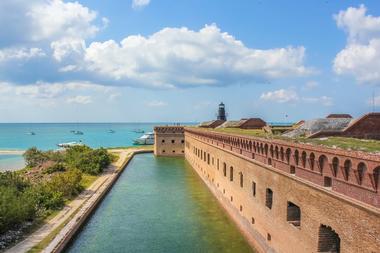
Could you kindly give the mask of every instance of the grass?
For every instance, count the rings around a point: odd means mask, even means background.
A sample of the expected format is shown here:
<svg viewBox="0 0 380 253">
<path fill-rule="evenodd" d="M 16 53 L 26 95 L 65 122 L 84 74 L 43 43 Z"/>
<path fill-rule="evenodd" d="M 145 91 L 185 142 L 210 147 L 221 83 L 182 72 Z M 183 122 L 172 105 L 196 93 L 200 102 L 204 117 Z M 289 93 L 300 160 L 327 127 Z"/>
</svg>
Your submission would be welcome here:
<svg viewBox="0 0 380 253">
<path fill-rule="evenodd" d="M 346 150 L 354 150 L 368 152 L 380 152 L 380 141 L 376 140 L 370 140 L 342 137 L 314 138 L 316 139 L 302 138 L 289 138 L 278 135 L 269 134 L 262 130 L 243 129 L 233 128 L 206 129 L 202 128 L 202 130 L 207 131 L 211 131 L 225 133 L 244 135 L 263 138 L 272 139 L 278 139 L 297 143 L 298 142 L 311 144 L 316 145 L 321 145 L 329 147 L 345 149 Z"/>
<path fill-rule="evenodd" d="M 84 189 L 85 189 L 89 188 L 94 181 L 100 176 L 98 175 L 92 175 L 83 173 L 82 176 L 81 184 L 83 188 Z"/>
</svg>

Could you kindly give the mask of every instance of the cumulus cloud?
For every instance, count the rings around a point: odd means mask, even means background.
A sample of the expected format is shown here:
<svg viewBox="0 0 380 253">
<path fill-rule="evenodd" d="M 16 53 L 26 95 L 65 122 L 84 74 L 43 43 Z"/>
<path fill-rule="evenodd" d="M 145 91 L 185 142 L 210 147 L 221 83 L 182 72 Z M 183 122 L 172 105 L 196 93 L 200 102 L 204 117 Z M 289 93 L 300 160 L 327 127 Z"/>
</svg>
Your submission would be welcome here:
<svg viewBox="0 0 380 253">
<path fill-rule="evenodd" d="M 150 0 L 133 0 L 132 3 L 132 8 L 137 9 L 145 7 L 150 4 Z"/>
<path fill-rule="evenodd" d="M 67 103 L 74 104 L 83 104 L 83 105 L 92 103 L 92 99 L 91 96 L 83 96 L 80 95 L 76 96 L 67 98 Z"/>
<path fill-rule="evenodd" d="M 102 85 L 86 82 L 80 82 L 48 83 L 38 82 L 38 83 L 20 86 L 5 82 L 0 82 L 0 94 L 13 95 L 36 99 L 53 99 L 66 96 L 68 93 L 75 92 L 88 92 L 109 93 L 113 91 L 112 88 L 106 87 Z"/>
<path fill-rule="evenodd" d="M 346 47 L 337 54 L 333 63 L 333 68 L 336 73 L 340 75 L 346 74 L 354 76 L 359 83 L 371 83 L 380 84 L 380 17 L 375 17 L 367 14 L 366 6 L 362 5 L 357 8 L 351 7 L 346 10 L 340 12 L 334 16 L 338 27 L 344 29 L 348 35 L 347 43 Z"/>
<path fill-rule="evenodd" d="M 260 99 L 267 101 L 269 101 L 279 103 L 294 103 L 298 102 L 309 103 L 316 103 L 320 104 L 324 106 L 332 106 L 333 104 L 333 100 L 332 98 L 327 96 L 315 97 L 304 97 L 299 95 L 295 90 L 291 89 L 278 89 L 280 90 L 271 91 L 264 93 L 261 94 Z"/>
<path fill-rule="evenodd" d="M 112 40 L 101 42 L 93 42 L 86 48 L 84 60 L 81 64 L 88 71 L 99 74 L 104 78 L 108 78 L 114 81 L 121 81 L 125 83 L 133 83 L 153 87 L 161 87 L 220 86 L 231 84 L 261 82 L 285 77 L 304 76 L 310 74 L 312 70 L 304 66 L 305 49 L 301 47 L 292 47 L 271 49 L 265 50 L 249 48 L 229 34 L 221 31 L 216 25 L 207 25 L 198 31 L 194 31 L 187 28 L 165 28 L 147 38 L 139 35 L 127 37 L 119 43 Z"/>
<path fill-rule="evenodd" d="M 280 103 L 285 103 L 298 101 L 299 98 L 297 93 L 293 90 L 279 89 L 280 90 L 271 91 L 264 93 L 259 97 L 263 100 L 272 101 Z"/>
<path fill-rule="evenodd" d="M 147 106 L 152 107 L 160 107 L 167 106 L 167 103 L 159 100 L 152 100 L 154 101 L 150 101 L 146 103 Z"/>
<path fill-rule="evenodd" d="M 28 48 L 30 49 L 24 48 L 6 48 L 4 49 L 0 49 L 0 63 L 3 62 L 14 60 L 27 60 L 36 57 L 41 57 L 46 55 L 41 48 Z"/>
</svg>

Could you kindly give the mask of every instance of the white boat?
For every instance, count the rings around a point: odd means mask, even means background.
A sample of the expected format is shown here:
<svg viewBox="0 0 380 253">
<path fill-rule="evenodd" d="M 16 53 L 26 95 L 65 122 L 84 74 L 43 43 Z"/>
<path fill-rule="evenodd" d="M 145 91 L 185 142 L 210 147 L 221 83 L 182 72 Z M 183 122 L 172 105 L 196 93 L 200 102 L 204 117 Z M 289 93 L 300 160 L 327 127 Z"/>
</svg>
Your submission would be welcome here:
<svg viewBox="0 0 380 253">
<path fill-rule="evenodd" d="M 153 145 L 154 143 L 154 134 L 153 132 L 150 132 L 146 133 L 140 137 L 134 140 L 134 144 L 139 145 Z"/>
<path fill-rule="evenodd" d="M 61 143 L 57 144 L 57 146 L 63 148 L 67 148 L 75 146 L 82 146 L 84 145 L 81 141 L 77 142 L 74 141 L 74 142 Z"/>
</svg>

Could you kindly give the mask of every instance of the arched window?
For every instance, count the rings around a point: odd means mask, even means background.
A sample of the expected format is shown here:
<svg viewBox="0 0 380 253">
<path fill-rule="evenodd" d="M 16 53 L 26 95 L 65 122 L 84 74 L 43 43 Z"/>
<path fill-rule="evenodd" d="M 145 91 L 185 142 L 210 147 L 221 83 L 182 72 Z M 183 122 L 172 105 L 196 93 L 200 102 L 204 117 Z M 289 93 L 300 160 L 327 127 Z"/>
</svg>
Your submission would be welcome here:
<svg viewBox="0 0 380 253">
<path fill-rule="evenodd" d="M 344 176 L 346 181 L 350 180 L 349 179 L 350 173 L 352 167 L 352 163 L 350 159 L 349 161 L 348 158 L 344 163 L 344 174 L 345 174 Z"/>
<path fill-rule="evenodd" d="M 295 150 L 294 155 L 295 163 L 298 167 L 299 161 L 299 151 L 297 150 Z"/>
<path fill-rule="evenodd" d="M 231 165 L 230 170 L 230 181 L 233 181 L 233 168 Z"/>
<path fill-rule="evenodd" d="M 273 159 L 274 153 L 273 144 L 272 146 L 271 144 L 270 149 L 270 155 Z"/>
<path fill-rule="evenodd" d="M 357 169 L 358 173 L 358 183 L 361 184 L 362 184 L 363 179 L 367 168 L 366 165 L 362 162 L 361 161 L 358 165 Z"/>
<path fill-rule="evenodd" d="M 318 160 L 320 171 L 322 174 L 323 172 L 323 170 L 325 166 L 327 163 L 327 157 L 325 155 L 321 155 Z"/>
<path fill-rule="evenodd" d="M 332 164 L 334 175 L 335 176 L 337 176 L 339 165 L 339 159 L 336 157 L 335 156 L 332 160 Z"/>
<path fill-rule="evenodd" d="M 286 151 L 286 161 L 289 165 L 290 161 L 291 154 L 291 150 L 289 147 Z"/>
<path fill-rule="evenodd" d="M 379 166 L 373 170 L 373 174 L 375 186 L 376 189 L 378 189 L 380 184 L 380 166 Z"/>
<path fill-rule="evenodd" d="M 265 144 L 264 149 L 265 156 L 268 156 L 268 144 Z"/>
<path fill-rule="evenodd" d="M 242 172 L 238 173 L 240 174 L 240 187 L 243 188 L 243 173 Z"/>
<path fill-rule="evenodd" d="M 225 178 L 227 176 L 226 167 L 226 163 L 223 163 L 223 174 Z"/>
<path fill-rule="evenodd" d="M 280 155 L 281 161 L 284 161 L 284 150 L 282 146 L 280 149 Z"/>
<path fill-rule="evenodd" d="M 307 155 L 305 151 L 303 151 L 301 157 L 302 167 L 305 168 L 306 167 Z"/>
<path fill-rule="evenodd" d="M 277 145 L 275 148 L 275 155 L 276 159 L 279 159 L 279 149 Z"/>
<path fill-rule="evenodd" d="M 318 248 L 318 252 L 340 253 L 340 240 L 339 236 L 331 227 L 321 224 L 319 229 Z"/>
<path fill-rule="evenodd" d="M 314 170 L 315 158 L 315 154 L 314 153 L 310 153 L 309 157 L 310 169 L 313 170 Z"/>
</svg>

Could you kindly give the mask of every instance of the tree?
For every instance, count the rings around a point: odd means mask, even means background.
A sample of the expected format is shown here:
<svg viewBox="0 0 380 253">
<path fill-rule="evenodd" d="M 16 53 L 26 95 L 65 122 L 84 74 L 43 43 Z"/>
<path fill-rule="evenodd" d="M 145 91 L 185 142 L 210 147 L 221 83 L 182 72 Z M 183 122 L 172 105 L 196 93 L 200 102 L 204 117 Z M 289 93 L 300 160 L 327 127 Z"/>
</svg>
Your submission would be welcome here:
<svg viewBox="0 0 380 253">
<path fill-rule="evenodd" d="M 29 148 L 23 155 L 24 158 L 27 166 L 30 167 L 34 167 L 40 165 L 47 160 L 48 157 L 47 157 L 45 153 L 35 147 L 31 147 L 33 148 Z"/>
</svg>

